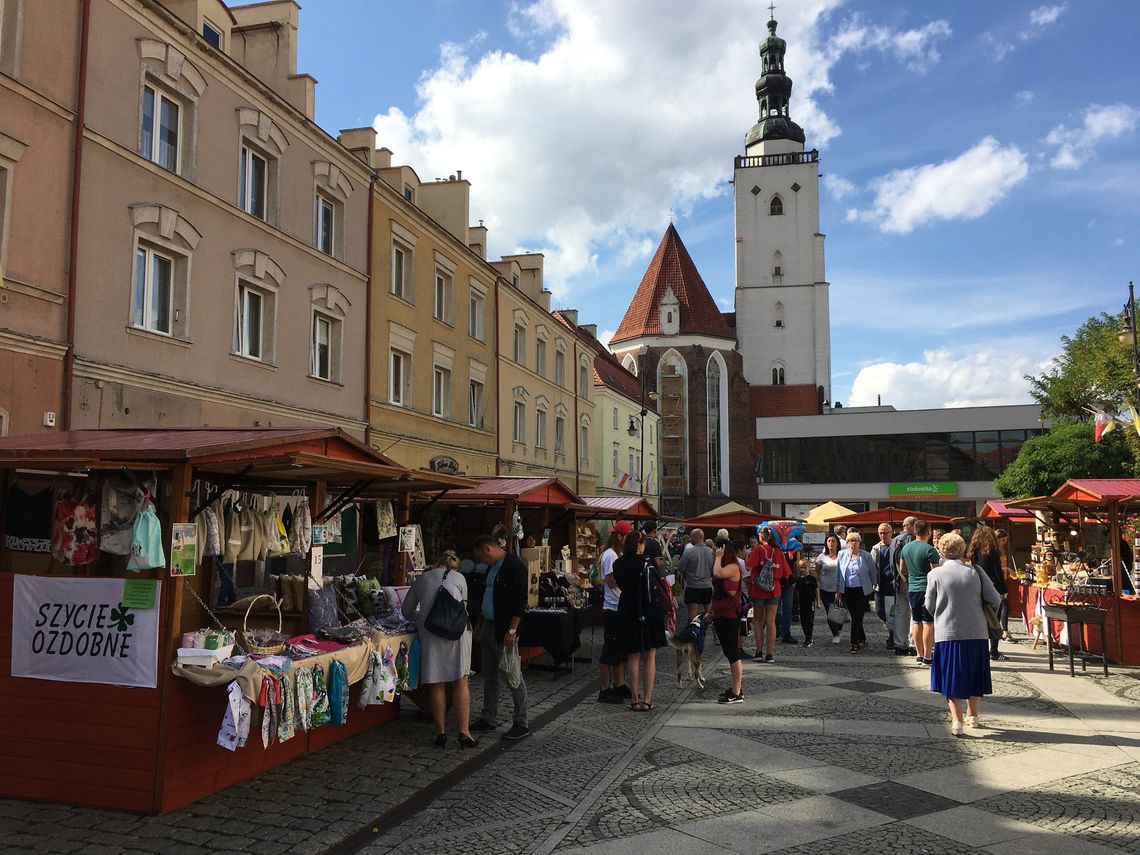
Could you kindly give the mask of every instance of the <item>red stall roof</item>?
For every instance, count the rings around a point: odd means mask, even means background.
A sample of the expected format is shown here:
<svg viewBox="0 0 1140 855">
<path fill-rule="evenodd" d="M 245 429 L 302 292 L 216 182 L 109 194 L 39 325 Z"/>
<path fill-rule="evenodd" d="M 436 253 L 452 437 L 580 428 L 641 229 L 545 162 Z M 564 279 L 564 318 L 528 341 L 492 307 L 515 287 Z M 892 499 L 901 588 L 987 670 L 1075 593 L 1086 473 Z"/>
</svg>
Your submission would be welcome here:
<svg viewBox="0 0 1140 855">
<path fill-rule="evenodd" d="M 1026 513 L 1023 509 L 1011 507 L 1004 502 L 997 500 L 988 500 L 979 515 L 981 519 L 1005 519 L 1015 523 L 1031 523 L 1035 521 L 1035 517 Z"/>
<path fill-rule="evenodd" d="M 584 501 L 555 477 L 505 476 L 471 477 L 478 484 L 471 488 L 450 490 L 438 497 L 439 501 L 451 503 L 473 503 L 482 502 L 491 503 L 512 500 L 519 504 L 541 506 L 584 507 Z"/>
<path fill-rule="evenodd" d="M 1140 479 L 1118 478 L 1120 479 L 1070 479 L 1053 493 L 1049 498 L 1072 501 L 1118 501 L 1140 495 Z"/>
<path fill-rule="evenodd" d="M 582 501 L 600 518 L 611 518 L 656 519 L 659 515 L 648 500 L 640 496 L 582 496 Z"/>
<path fill-rule="evenodd" d="M 872 510 L 827 519 L 826 522 L 833 525 L 876 525 L 886 522 L 890 523 L 901 522 L 908 516 L 934 523 L 950 523 L 953 519 L 948 516 L 889 506 Z"/>
</svg>

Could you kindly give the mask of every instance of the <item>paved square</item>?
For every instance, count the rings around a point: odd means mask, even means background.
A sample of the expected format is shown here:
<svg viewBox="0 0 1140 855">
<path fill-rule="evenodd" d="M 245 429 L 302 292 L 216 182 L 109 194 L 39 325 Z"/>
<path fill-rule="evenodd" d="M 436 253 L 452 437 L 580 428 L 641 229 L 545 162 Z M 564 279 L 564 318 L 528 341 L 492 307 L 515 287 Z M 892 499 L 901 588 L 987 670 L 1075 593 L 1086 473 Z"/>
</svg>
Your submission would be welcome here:
<svg viewBox="0 0 1140 855">
<path fill-rule="evenodd" d="M 879 812 L 898 820 L 905 820 L 957 806 L 957 802 L 892 781 L 886 781 L 831 793 L 832 797 Z"/>
</svg>

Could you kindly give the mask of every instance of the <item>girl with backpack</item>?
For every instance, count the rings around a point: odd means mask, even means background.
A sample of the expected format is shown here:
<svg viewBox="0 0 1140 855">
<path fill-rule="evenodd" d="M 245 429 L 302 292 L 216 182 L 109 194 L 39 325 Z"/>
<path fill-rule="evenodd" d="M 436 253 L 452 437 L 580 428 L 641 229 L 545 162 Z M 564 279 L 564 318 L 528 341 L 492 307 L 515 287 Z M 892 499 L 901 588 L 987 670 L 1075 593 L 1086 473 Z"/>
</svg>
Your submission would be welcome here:
<svg viewBox="0 0 1140 855">
<path fill-rule="evenodd" d="M 627 682 L 631 693 L 630 710 L 644 712 L 654 709 L 652 701 L 655 681 L 657 649 L 666 645 L 665 624 L 658 594 L 660 587 L 655 562 L 645 554 L 644 533 L 633 531 L 625 537 L 622 555 L 613 562 L 612 572 L 623 595 L 619 598 L 617 612 L 622 646 L 626 653 Z"/>
<path fill-rule="evenodd" d="M 760 530 L 761 543 L 750 552 L 747 563 L 750 572 L 748 595 L 753 602 L 754 629 L 756 640 L 756 653 L 753 661 L 774 662 L 774 649 L 776 638 L 776 618 L 781 596 L 781 584 L 792 575 L 785 556 L 776 544 L 770 529 L 764 528 Z"/>
</svg>

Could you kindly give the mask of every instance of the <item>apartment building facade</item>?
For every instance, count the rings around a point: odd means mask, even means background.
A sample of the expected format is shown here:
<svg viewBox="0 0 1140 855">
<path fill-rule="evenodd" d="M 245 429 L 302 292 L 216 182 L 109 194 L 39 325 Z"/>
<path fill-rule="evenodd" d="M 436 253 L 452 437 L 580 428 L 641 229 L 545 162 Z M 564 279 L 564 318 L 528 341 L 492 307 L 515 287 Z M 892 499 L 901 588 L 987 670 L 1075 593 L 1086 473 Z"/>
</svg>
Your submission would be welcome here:
<svg viewBox="0 0 1140 855">
<path fill-rule="evenodd" d="M 494 298 L 498 273 L 485 259 L 485 228 L 468 226 L 470 183 L 459 177 L 424 183 L 410 166 L 392 164 L 392 151 L 376 147 L 376 133 L 371 127 L 341 132 L 340 143 L 366 161 L 377 175 L 372 190 L 371 338 L 370 347 L 369 440 L 376 448 L 406 466 L 475 476 L 496 474 L 498 413 L 494 405 L 498 392 L 495 369 L 496 335 Z"/>
<path fill-rule="evenodd" d="M 76 280 L 69 278 L 70 225 L 81 17 L 79 0 L 62 0 L 52 4 L 13 0 L 0 0 L 0 319 L 0 435 L 36 433 L 55 429 L 64 409 L 63 380 L 67 351 L 68 295 Z"/>
<path fill-rule="evenodd" d="M 365 368 L 362 358 L 366 333 L 367 240 L 370 170 L 314 124 L 315 79 L 296 71 L 299 6 L 286 0 L 230 8 L 219 0 L 92 0 L 89 24 L 81 160 L 74 332 L 68 427 L 337 425 L 361 437 L 365 432 Z"/>
<path fill-rule="evenodd" d="M 595 495 L 598 469 L 594 441 L 596 422 L 593 395 L 593 362 L 598 350 L 577 334 L 577 311 L 572 311 L 550 314 L 551 293 L 543 287 L 543 258 L 541 254 L 508 255 L 493 264 L 501 275 L 497 289 L 499 452 L 500 475 L 554 475 L 578 495 Z"/>
<path fill-rule="evenodd" d="M 608 350 L 602 349 L 594 361 L 593 379 L 598 426 L 596 433 L 596 452 L 598 463 L 597 494 L 615 496 L 646 496 L 657 508 L 660 497 L 659 444 L 661 420 L 657 410 L 656 393 L 622 365 Z"/>
</svg>

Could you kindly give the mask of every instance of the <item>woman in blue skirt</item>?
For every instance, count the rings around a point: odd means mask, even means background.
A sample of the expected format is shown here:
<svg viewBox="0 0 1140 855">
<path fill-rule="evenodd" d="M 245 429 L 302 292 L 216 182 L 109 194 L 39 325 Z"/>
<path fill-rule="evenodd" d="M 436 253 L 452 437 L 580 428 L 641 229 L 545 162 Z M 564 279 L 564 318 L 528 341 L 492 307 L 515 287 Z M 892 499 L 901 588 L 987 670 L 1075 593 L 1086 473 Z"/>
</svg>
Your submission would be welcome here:
<svg viewBox="0 0 1140 855">
<path fill-rule="evenodd" d="M 973 729 L 981 727 L 978 712 L 981 696 L 992 693 L 988 627 L 982 605 L 983 600 L 995 608 L 1001 603 L 1001 596 L 984 573 L 961 561 L 966 548 L 963 538 L 954 532 L 942 536 L 937 545 L 945 560 L 929 574 L 925 605 L 934 618 L 934 649 L 931 667 L 931 690 L 946 696 L 952 719 L 951 734 L 959 738 L 963 733 L 962 701 L 966 701 L 966 720 Z"/>
</svg>

